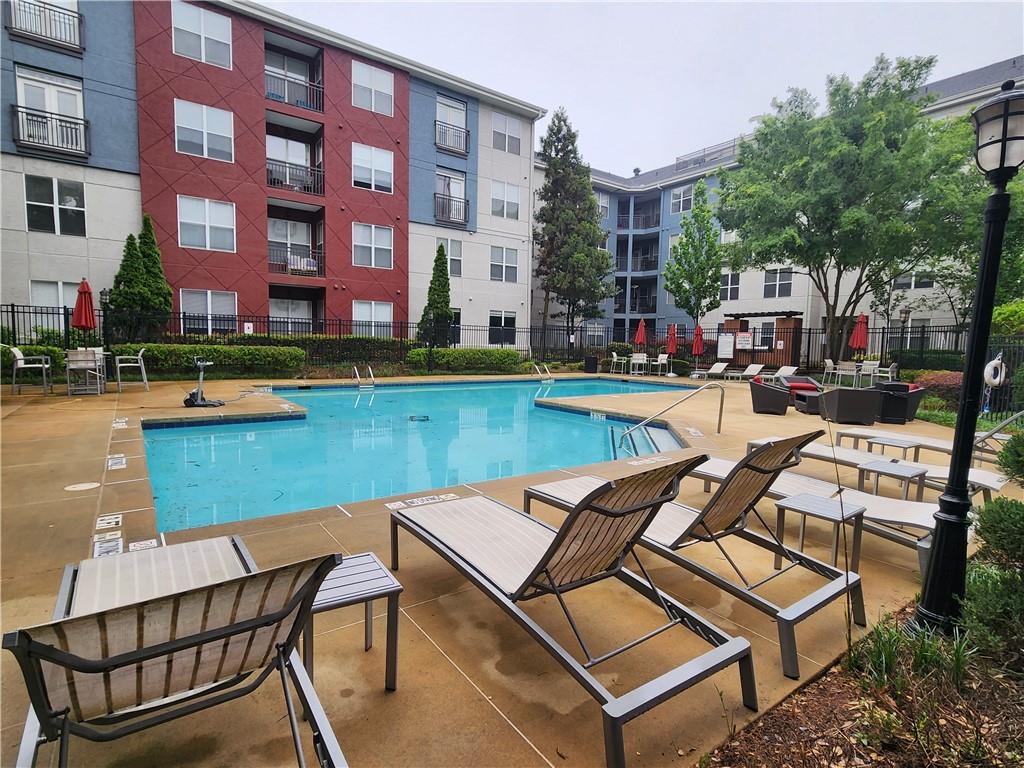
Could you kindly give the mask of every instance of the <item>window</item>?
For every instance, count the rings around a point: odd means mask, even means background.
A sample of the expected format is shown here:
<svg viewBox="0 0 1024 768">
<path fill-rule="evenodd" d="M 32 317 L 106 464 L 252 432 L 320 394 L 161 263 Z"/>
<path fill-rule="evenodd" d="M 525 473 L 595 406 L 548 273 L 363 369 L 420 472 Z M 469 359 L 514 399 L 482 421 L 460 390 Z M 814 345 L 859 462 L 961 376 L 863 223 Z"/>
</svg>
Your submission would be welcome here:
<svg viewBox="0 0 1024 768">
<path fill-rule="evenodd" d="M 521 125 L 518 119 L 495 112 L 492 116 L 492 144 L 493 148 L 513 154 L 519 155 L 521 150 Z"/>
<path fill-rule="evenodd" d="M 369 301 L 352 301 L 353 334 L 362 335 L 369 335 L 387 337 L 392 335 L 391 325 L 393 318 L 393 306 L 391 302 Z"/>
<path fill-rule="evenodd" d="M 308 300 L 269 298 L 269 311 L 270 319 L 268 323 L 270 332 L 283 334 L 298 333 L 308 333 L 312 332 L 313 302 Z"/>
<path fill-rule="evenodd" d="M 393 111 L 394 76 L 391 72 L 357 61 L 353 61 L 353 89 L 352 102 L 354 106 L 391 116 Z"/>
<path fill-rule="evenodd" d="M 52 281 L 30 280 L 30 297 L 32 305 L 38 307 L 74 307 L 77 300 L 77 290 L 79 286 L 79 282 L 63 281 Z"/>
<path fill-rule="evenodd" d="M 908 290 L 912 288 L 913 284 L 913 273 L 906 273 L 897 277 L 893 284 L 894 290 Z"/>
<path fill-rule="evenodd" d="M 175 54 L 228 69 L 232 69 L 232 25 L 229 17 L 176 0 L 172 4 L 173 50 Z"/>
<path fill-rule="evenodd" d="M 764 272 L 764 285 L 763 294 L 764 298 L 780 298 L 792 296 L 792 269 L 771 269 Z"/>
<path fill-rule="evenodd" d="M 444 247 L 447 256 L 450 276 L 462 276 L 462 241 L 449 238 L 439 238 L 436 239 L 436 247 Z"/>
<path fill-rule="evenodd" d="M 934 286 L 934 276 L 929 273 L 907 273 L 900 276 L 894 281 L 894 290 L 905 290 L 930 288 Z"/>
<path fill-rule="evenodd" d="M 353 223 L 353 264 L 358 266 L 391 269 L 393 265 L 393 231 L 391 227 Z"/>
<path fill-rule="evenodd" d="M 355 187 L 389 193 L 393 191 L 392 187 L 393 179 L 393 152 L 365 145 L 352 143 L 353 186 Z"/>
<path fill-rule="evenodd" d="M 436 114 L 437 121 L 443 123 L 463 129 L 466 127 L 466 107 L 465 103 L 461 102 L 439 95 L 437 99 Z"/>
<path fill-rule="evenodd" d="M 517 250 L 513 248 L 505 248 L 498 246 L 491 246 L 490 271 L 490 277 L 491 281 L 517 282 Z"/>
<path fill-rule="evenodd" d="M 237 296 L 236 292 L 204 290 L 182 289 L 180 293 L 180 301 L 182 316 L 182 333 L 204 334 L 208 335 L 216 333 L 237 333 Z"/>
<path fill-rule="evenodd" d="M 736 242 L 739 240 L 736 230 L 720 230 L 720 244 L 726 244 Z"/>
<path fill-rule="evenodd" d="M 595 193 L 597 198 L 599 211 L 601 220 L 607 219 L 609 215 L 610 203 L 610 197 L 608 193 L 598 191 Z"/>
<path fill-rule="evenodd" d="M 17 112 L 17 141 L 77 153 L 86 153 L 86 131 L 83 108 L 82 81 L 24 67 L 16 66 Z"/>
<path fill-rule="evenodd" d="M 693 185 L 687 185 L 672 190 L 670 200 L 670 213 L 677 214 L 690 210 L 692 205 Z"/>
<path fill-rule="evenodd" d="M 176 99 L 174 103 L 176 142 L 176 150 L 180 153 L 194 155 L 233 163 L 233 112 Z"/>
<path fill-rule="evenodd" d="M 452 323 L 450 329 L 450 339 L 452 345 L 458 345 L 461 341 L 461 308 L 451 307 L 452 317 Z"/>
<path fill-rule="evenodd" d="M 55 178 L 25 175 L 27 229 L 30 231 L 45 232 L 62 235 L 86 236 L 84 183 Z"/>
<path fill-rule="evenodd" d="M 756 337 L 756 345 L 763 348 L 771 348 L 774 346 L 775 326 L 775 321 L 768 321 L 761 324 L 759 333 Z"/>
<path fill-rule="evenodd" d="M 267 50 L 265 56 L 265 71 L 282 78 L 305 84 L 310 81 L 309 63 L 303 59 L 294 58 L 272 50 Z"/>
<path fill-rule="evenodd" d="M 720 301 L 732 300 L 737 300 L 739 297 L 739 273 L 728 273 L 721 276 Z"/>
<path fill-rule="evenodd" d="M 294 221 L 272 218 L 268 218 L 268 242 L 271 261 L 278 255 L 292 257 L 297 261 L 309 257 L 311 241 L 311 225 L 306 222 Z"/>
<path fill-rule="evenodd" d="M 235 252 L 235 207 L 232 203 L 178 195 L 178 215 L 179 245 L 183 247 Z"/>
<path fill-rule="evenodd" d="M 934 276 L 929 273 L 915 273 L 914 280 L 914 288 L 919 289 L 930 288 L 934 286 Z"/>
<path fill-rule="evenodd" d="M 512 219 L 518 219 L 519 207 L 519 186 L 492 180 L 491 187 L 491 209 L 492 215 Z"/>
<path fill-rule="evenodd" d="M 489 317 L 489 326 L 488 343 L 504 345 L 509 344 L 514 345 L 516 340 L 515 312 L 503 311 L 491 311 Z"/>
</svg>

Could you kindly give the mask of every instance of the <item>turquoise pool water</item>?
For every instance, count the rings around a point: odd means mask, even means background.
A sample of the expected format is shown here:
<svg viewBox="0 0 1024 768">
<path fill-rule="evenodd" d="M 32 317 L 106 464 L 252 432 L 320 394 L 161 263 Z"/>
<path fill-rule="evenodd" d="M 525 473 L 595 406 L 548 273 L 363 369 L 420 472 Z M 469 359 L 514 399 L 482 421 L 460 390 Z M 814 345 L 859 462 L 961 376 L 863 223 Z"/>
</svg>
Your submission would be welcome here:
<svg viewBox="0 0 1024 768">
<path fill-rule="evenodd" d="M 540 386 L 534 382 L 399 386 L 381 386 L 372 392 L 343 389 L 276 390 L 276 394 L 308 409 L 306 420 L 200 426 L 145 430 L 144 438 L 159 530 L 164 532 L 322 507 L 607 460 L 618 457 L 613 446 L 626 423 L 534 406 L 535 398 L 665 391 L 663 386 L 595 379 Z M 642 455 L 656 449 L 641 430 L 636 431 L 636 452 Z"/>
</svg>

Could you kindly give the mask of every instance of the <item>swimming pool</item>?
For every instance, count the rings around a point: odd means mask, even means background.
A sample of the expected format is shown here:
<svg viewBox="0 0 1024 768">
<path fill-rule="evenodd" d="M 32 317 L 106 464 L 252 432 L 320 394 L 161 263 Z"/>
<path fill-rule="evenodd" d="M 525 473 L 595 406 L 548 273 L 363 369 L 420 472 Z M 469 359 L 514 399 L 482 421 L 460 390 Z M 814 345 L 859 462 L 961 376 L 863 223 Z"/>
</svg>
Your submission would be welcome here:
<svg viewBox="0 0 1024 768">
<path fill-rule="evenodd" d="M 533 405 L 536 398 L 665 391 L 664 385 L 596 379 L 557 382 L 547 387 L 533 382 L 502 382 L 439 385 L 379 386 L 372 392 L 349 388 L 287 389 L 274 392 L 308 410 L 305 420 L 190 426 L 143 431 L 159 531 L 172 531 L 347 503 L 620 458 L 616 443 L 627 424 Z M 638 430 L 634 435 L 637 455 L 674 446 L 667 432 Z"/>
</svg>

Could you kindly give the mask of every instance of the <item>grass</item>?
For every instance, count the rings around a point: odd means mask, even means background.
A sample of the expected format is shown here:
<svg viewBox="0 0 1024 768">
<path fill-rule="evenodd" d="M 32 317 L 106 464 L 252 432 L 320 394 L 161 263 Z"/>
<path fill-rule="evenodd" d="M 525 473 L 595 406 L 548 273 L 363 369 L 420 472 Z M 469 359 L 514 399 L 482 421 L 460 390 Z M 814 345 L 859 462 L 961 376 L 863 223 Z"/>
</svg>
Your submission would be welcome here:
<svg viewBox="0 0 1024 768">
<path fill-rule="evenodd" d="M 928 409 L 920 408 L 916 414 L 916 418 L 928 422 L 952 428 L 955 428 L 957 412 L 943 409 Z M 980 432 L 994 428 L 1002 420 L 997 420 L 982 416 L 978 417 L 977 427 Z"/>
</svg>

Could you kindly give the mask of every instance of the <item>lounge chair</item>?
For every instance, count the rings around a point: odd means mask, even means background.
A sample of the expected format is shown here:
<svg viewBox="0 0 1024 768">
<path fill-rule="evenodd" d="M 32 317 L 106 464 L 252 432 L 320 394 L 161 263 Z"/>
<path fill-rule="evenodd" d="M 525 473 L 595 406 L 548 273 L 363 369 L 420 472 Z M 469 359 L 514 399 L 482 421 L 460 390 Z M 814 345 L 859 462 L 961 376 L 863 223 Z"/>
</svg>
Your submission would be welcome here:
<svg viewBox="0 0 1024 768">
<path fill-rule="evenodd" d="M 760 374 L 762 381 L 767 382 L 776 382 L 783 378 L 795 376 L 798 370 L 798 366 L 783 366 L 773 373 L 764 373 Z"/>
<path fill-rule="evenodd" d="M 46 355 L 37 355 L 25 356 L 18 347 L 10 347 L 13 358 L 11 389 L 11 394 L 19 394 L 24 385 L 17 382 L 19 372 L 38 370 L 42 373 L 42 391 L 45 396 L 52 388 L 52 381 L 48 381 L 51 374 L 51 358 Z"/>
<path fill-rule="evenodd" d="M 881 405 L 881 393 L 877 390 L 852 387 L 838 387 L 821 394 L 819 401 L 819 412 L 822 419 L 837 423 L 870 425 L 874 424 L 878 417 Z"/>
<path fill-rule="evenodd" d="M 835 445 L 840 446 L 845 438 L 850 438 L 853 442 L 853 449 L 859 449 L 861 440 L 878 437 L 910 440 L 917 444 L 918 449 L 915 453 L 915 462 L 919 457 L 919 449 L 923 448 L 948 455 L 952 455 L 953 447 L 952 440 L 889 430 L 861 427 L 846 428 L 835 432 Z M 1020 411 L 1003 420 L 991 429 L 983 432 L 975 432 L 975 460 L 994 462 L 1004 442 L 1011 437 L 1003 430 L 1024 417 L 1024 411 Z"/>
<path fill-rule="evenodd" d="M 250 694 L 275 672 L 280 676 L 298 763 L 304 763 L 297 717 L 292 707 L 289 677 L 313 732 L 313 750 L 321 767 L 347 765 L 296 649 L 320 584 L 342 558 L 332 555 L 256 572 L 240 540 L 223 537 L 85 561 L 66 568 L 52 622 L 3 635 L 3 648 L 13 653 L 24 676 L 31 704 L 16 765 L 32 766 L 40 743 L 59 741 L 59 765 L 67 765 L 71 735 L 104 743 Z M 178 738 L 191 738 L 186 729 Z"/>
<path fill-rule="evenodd" d="M 822 383 L 828 386 L 830 380 L 834 380 L 837 386 L 838 384 L 838 380 L 836 374 L 836 365 L 832 359 L 824 359 L 824 367 L 822 377 Z"/>
<path fill-rule="evenodd" d="M 739 666 L 743 703 L 754 711 L 757 705 L 751 650 L 748 640 L 731 637 L 656 587 L 632 549 L 664 504 L 676 497 L 680 479 L 707 458 L 700 455 L 664 464 L 615 482 L 603 481 L 582 496 L 558 529 L 488 497 L 477 496 L 394 511 L 391 515 L 392 569 L 398 569 L 398 528 L 405 529 L 444 558 L 538 642 L 570 674 L 602 705 L 606 760 L 608 766 L 625 766 L 622 725 L 671 697 L 735 663 Z M 567 592 L 612 577 L 616 578 L 656 605 L 667 616 L 666 624 L 616 649 L 593 655 L 563 599 Z M 629 692 L 615 695 L 591 672 L 591 668 L 677 625 L 685 626 L 715 648 Z M 553 595 L 564 613 L 587 661 L 580 662 L 519 606 L 524 600 Z M 616 621 L 615 604 L 607 604 L 601 622 Z M 636 561 L 641 576 L 623 567 L 629 555 Z"/>
<path fill-rule="evenodd" d="M 648 372 L 649 362 L 648 355 L 645 353 L 634 353 L 630 356 L 629 373 L 632 375 L 643 375 Z"/>
<path fill-rule="evenodd" d="M 728 363 L 719 362 L 712 365 L 709 369 L 704 371 L 700 370 L 696 370 L 691 374 L 692 378 L 707 378 L 724 376 L 728 366 Z"/>
<path fill-rule="evenodd" d="M 742 371 L 727 372 L 724 377 L 727 379 L 739 380 L 741 381 L 759 375 L 764 366 L 763 364 L 750 364 Z"/>
<path fill-rule="evenodd" d="M 795 679 L 800 676 L 795 634 L 795 625 L 832 601 L 850 591 L 854 620 L 860 627 L 866 624 L 860 579 L 857 574 L 838 569 L 781 544 L 754 507 L 784 470 L 800 463 L 796 453 L 800 446 L 823 434 L 821 430 L 768 444 L 736 463 L 717 491 L 701 511 L 673 501 L 664 505 L 639 541 L 640 545 L 684 568 L 775 619 L 778 627 L 784 675 Z M 802 567 L 828 580 L 826 584 L 788 606 L 778 606 L 753 590 L 794 567 Z M 786 558 L 790 563 L 768 577 L 751 583 L 722 544 L 731 535 L 766 549 L 778 558 Z M 584 476 L 527 488 L 524 501 L 538 500 L 560 509 L 570 509 L 590 489 L 604 482 L 600 478 Z M 681 550 L 700 543 L 714 543 L 743 583 L 735 582 L 680 554 Z M 756 516 L 769 533 L 767 537 L 748 529 L 749 514 Z"/>
<path fill-rule="evenodd" d="M 801 458 L 816 459 L 846 467 L 856 468 L 865 463 L 887 459 L 882 454 L 814 442 L 802 446 L 799 451 Z M 1000 492 L 1008 480 L 997 472 L 972 467 L 969 471 L 968 486 L 971 496 L 981 492 L 985 501 L 990 501 L 993 492 Z M 931 488 L 943 490 L 948 479 L 949 469 L 948 465 L 938 465 L 915 462 L 899 462 L 926 469 L 925 485 Z M 754 450 L 765 443 L 777 441 L 781 438 L 773 436 L 754 440 L 748 442 L 748 450 Z M 895 463 L 897 459 L 889 459 Z"/>
<path fill-rule="evenodd" d="M 149 391 L 148 379 L 146 373 L 143 357 L 146 348 L 141 348 L 137 355 L 119 355 L 115 357 L 115 365 L 118 388 L 118 392 L 123 391 L 121 375 L 122 369 L 138 368 L 139 370 L 145 390 Z"/>
<path fill-rule="evenodd" d="M 786 415 L 790 404 L 790 389 L 758 382 L 753 380 L 749 382 L 753 412 L 758 414 L 777 415 Z"/>
<path fill-rule="evenodd" d="M 651 373 L 655 373 L 655 368 L 658 375 L 663 375 L 668 372 L 669 358 L 669 354 L 658 354 L 657 358 L 649 363 L 649 368 Z"/>
<path fill-rule="evenodd" d="M 619 373 L 626 374 L 627 372 L 626 368 L 629 361 L 627 357 L 619 357 L 616 352 L 612 352 L 611 356 L 610 373 Z"/>
</svg>

